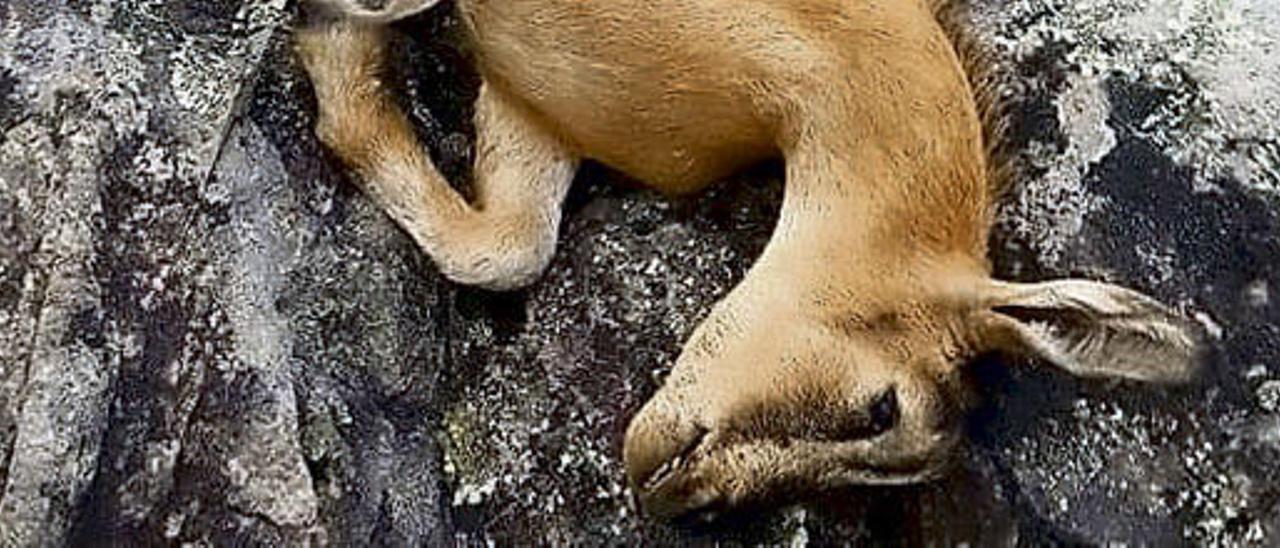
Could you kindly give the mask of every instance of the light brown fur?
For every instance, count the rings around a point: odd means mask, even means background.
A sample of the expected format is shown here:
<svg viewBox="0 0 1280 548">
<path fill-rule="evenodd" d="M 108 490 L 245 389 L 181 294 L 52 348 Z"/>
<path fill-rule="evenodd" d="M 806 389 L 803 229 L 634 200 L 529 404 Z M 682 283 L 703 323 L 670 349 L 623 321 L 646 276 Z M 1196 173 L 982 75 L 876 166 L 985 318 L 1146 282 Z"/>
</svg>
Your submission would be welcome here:
<svg viewBox="0 0 1280 548">
<path fill-rule="evenodd" d="M 993 281 L 985 257 L 993 193 L 984 125 L 961 59 L 936 15 L 945 7 L 927 1 L 742 0 L 458 0 L 456 9 L 466 23 L 484 82 L 477 105 L 476 201 L 468 205 L 437 173 L 383 84 L 383 29 L 346 20 L 299 32 L 297 45 L 320 98 L 319 136 L 364 179 L 367 190 L 453 280 L 502 290 L 528 284 L 545 268 L 554 247 L 562 200 L 580 158 L 596 159 L 670 194 L 688 193 L 761 159 L 780 155 L 786 161 L 786 193 L 775 235 L 739 286 L 718 303 L 691 337 L 665 385 L 631 423 L 624 450 L 629 476 L 646 508 L 659 515 L 702 513 L 854 483 L 918 482 L 938 474 L 959 437 L 958 423 L 970 398 L 962 367 L 978 355 L 994 351 L 1026 352 L 1078 374 L 1158 381 L 1184 380 L 1193 368 L 1195 327 L 1140 294 L 1106 284 L 1078 281 L 1020 285 Z M 396 2 L 392 9 L 414 12 L 434 2 Z M 402 15 L 393 11 L 371 15 L 385 21 Z M 370 16 L 336 0 L 350 14 Z"/>
</svg>

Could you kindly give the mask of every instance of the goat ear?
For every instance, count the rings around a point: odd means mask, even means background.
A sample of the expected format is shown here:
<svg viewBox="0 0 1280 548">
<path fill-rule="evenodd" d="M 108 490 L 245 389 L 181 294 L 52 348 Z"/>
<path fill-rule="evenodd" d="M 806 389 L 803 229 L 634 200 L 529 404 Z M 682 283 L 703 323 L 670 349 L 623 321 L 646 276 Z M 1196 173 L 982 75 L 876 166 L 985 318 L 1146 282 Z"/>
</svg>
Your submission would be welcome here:
<svg viewBox="0 0 1280 548">
<path fill-rule="evenodd" d="M 1137 292 L 1109 284 L 1082 280 L 1062 280 L 1035 284 L 992 283 L 985 298 L 984 308 L 979 314 L 977 339 L 983 351 L 1012 351 L 1043 359 L 1068 372 L 1081 377 L 1116 377 L 1149 382 L 1173 383 L 1189 381 L 1197 369 L 1203 336 L 1197 324 L 1168 309 L 1153 299 Z"/>
</svg>

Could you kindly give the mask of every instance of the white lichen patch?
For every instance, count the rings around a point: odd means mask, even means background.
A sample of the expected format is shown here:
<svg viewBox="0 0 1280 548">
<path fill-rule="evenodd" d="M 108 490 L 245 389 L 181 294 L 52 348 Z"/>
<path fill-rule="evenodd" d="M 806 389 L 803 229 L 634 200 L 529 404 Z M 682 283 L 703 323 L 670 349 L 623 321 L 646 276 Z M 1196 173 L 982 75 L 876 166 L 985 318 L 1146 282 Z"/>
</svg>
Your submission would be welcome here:
<svg viewBox="0 0 1280 548">
<path fill-rule="evenodd" d="M 1280 413 L 1280 381 L 1276 380 L 1271 380 L 1263 383 L 1256 389 L 1256 396 L 1260 407 L 1270 413 Z"/>
<path fill-rule="evenodd" d="M 1100 206 L 1100 198 L 1084 189 L 1082 181 L 1089 169 L 1116 146 L 1116 136 L 1106 123 L 1111 107 L 1098 77 L 1074 75 L 1057 102 L 1058 118 L 1068 140 L 1066 149 L 1059 155 L 1030 154 L 1030 161 L 1047 171 L 1045 175 L 1019 193 L 1004 213 L 1006 222 L 1020 239 L 1033 242 L 1047 264 L 1058 265 L 1065 247 L 1081 229 L 1087 216 Z"/>
<path fill-rule="evenodd" d="M 490 478 L 482 484 L 478 485 L 463 481 L 459 483 L 454 493 L 452 501 L 453 506 L 458 506 L 469 505 L 474 506 L 483 502 L 496 491 L 497 478 Z"/>
<path fill-rule="evenodd" d="M 1269 305 L 1271 299 L 1270 290 L 1267 280 L 1263 279 L 1259 279 L 1249 284 L 1245 290 L 1245 302 L 1251 306 L 1259 309 L 1263 309 Z"/>
<path fill-rule="evenodd" d="M 140 57 L 141 49 L 137 44 L 119 35 L 85 25 L 63 13 L 47 19 L 41 28 L 10 22 L 0 23 L 0 52 L 22 52 L 23 55 L 0 54 L 0 70 L 21 75 L 16 91 L 39 114 L 54 116 L 63 105 L 59 99 L 69 93 L 85 91 L 91 94 L 85 97 L 104 118 L 97 120 L 84 120 L 80 123 L 109 124 L 118 131 L 142 131 L 146 128 L 147 114 L 139 82 L 144 81 L 145 66 Z M 63 132 L 77 138 L 85 137 L 63 128 Z"/>
<path fill-rule="evenodd" d="M 1196 168 L 1196 182 L 1201 189 L 1211 189 L 1219 178 L 1232 177 L 1258 191 L 1280 196 L 1280 56 L 1280 11 L 1273 0 L 1019 0 L 979 4 L 974 11 L 985 40 L 1016 61 L 1024 58 L 1049 41 L 1064 42 L 1072 47 L 1064 60 L 1082 75 L 1122 79 L 1170 94 L 1148 117 L 1130 128 L 1157 144 L 1178 163 Z"/>
<path fill-rule="evenodd" d="M 778 527 L 784 538 L 783 542 L 778 544 L 793 548 L 803 548 L 810 545 L 810 535 L 807 527 L 808 513 L 803 506 L 794 506 L 785 510 L 782 514 L 782 522 Z"/>
<path fill-rule="evenodd" d="M 194 168 L 190 173 L 180 173 L 185 177 L 200 177 L 211 168 L 230 123 L 234 104 L 240 97 L 239 89 L 252 81 L 251 72 L 257 68 L 259 60 L 272 31 L 279 27 L 284 17 L 285 0 L 270 0 L 259 2 L 247 2 L 241 6 L 232 25 L 233 32 L 248 34 L 249 39 L 229 40 L 224 38 L 212 39 L 207 36 L 186 36 L 184 44 L 171 52 L 168 64 L 170 68 L 170 85 L 176 105 L 185 115 L 214 123 L 190 128 L 181 136 L 192 145 L 180 150 L 184 160 L 178 166 Z"/>
</svg>

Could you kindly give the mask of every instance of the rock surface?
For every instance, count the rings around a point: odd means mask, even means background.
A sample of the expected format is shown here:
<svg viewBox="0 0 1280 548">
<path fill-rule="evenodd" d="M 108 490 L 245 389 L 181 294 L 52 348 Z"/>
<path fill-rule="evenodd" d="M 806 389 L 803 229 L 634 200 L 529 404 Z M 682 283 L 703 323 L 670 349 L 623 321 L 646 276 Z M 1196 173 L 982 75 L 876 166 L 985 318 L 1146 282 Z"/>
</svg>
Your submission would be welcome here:
<svg viewBox="0 0 1280 548">
<path fill-rule="evenodd" d="M 996 51 L 1013 120 L 1007 141 L 1025 169 L 1003 202 L 991 256 L 999 274 L 1021 280 L 1081 274 L 1141 288 L 1199 318 L 1215 336 L 1215 353 L 1203 384 L 1169 393 L 1129 386 L 1093 386 L 1020 364 L 978 363 L 989 401 L 971 420 L 971 446 L 955 476 L 939 484 L 892 490 L 858 490 L 706 530 L 679 530 L 645 521 L 629 505 L 618 456 L 626 420 L 655 388 L 706 308 L 734 284 L 769 237 L 782 187 L 776 166 L 761 167 L 686 203 L 664 201 L 597 167 L 584 170 L 572 196 L 556 259 L 544 279 L 528 291 L 497 296 L 444 283 L 410 241 L 364 198 L 309 133 L 315 105 L 288 52 L 285 2 L 119 0 L 99 2 L 19 0 L 0 4 L 0 546 L 96 545 L 125 540 L 151 544 L 605 544 L 705 542 L 756 544 L 1128 544 L 1273 545 L 1280 538 L 1280 285 L 1280 14 L 1268 0 L 974 0 L 971 16 L 978 40 Z M 476 85 L 446 5 L 399 27 L 420 37 L 398 47 L 408 103 L 443 170 L 463 182 L 470 159 L 469 106 Z"/>
</svg>

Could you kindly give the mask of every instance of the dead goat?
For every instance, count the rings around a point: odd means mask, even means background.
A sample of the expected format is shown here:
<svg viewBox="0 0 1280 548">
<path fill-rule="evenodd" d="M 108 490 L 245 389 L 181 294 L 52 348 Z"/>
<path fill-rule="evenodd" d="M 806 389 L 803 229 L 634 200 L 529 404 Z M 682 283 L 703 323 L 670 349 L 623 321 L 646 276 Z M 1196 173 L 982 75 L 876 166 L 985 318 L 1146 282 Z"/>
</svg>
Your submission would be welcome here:
<svg viewBox="0 0 1280 548">
<path fill-rule="evenodd" d="M 466 202 L 438 173 L 384 83 L 385 31 L 381 24 L 430 7 L 435 0 L 390 0 L 380 9 L 346 0 L 327 0 L 347 17 L 299 31 L 296 44 L 319 98 L 318 136 L 362 178 L 365 190 L 455 282 L 502 290 L 526 286 L 544 270 L 554 250 L 564 197 L 582 158 L 598 160 L 668 194 L 688 193 L 768 157 L 784 158 L 786 187 L 777 228 L 755 265 L 692 334 L 667 381 L 631 422 L 623 451 L 629 479 L 648 512 L 662 516 L 699 515 L 850 484 L 898 484 L 927 480 L 942 471 L 960 435 L 959 420 L 973 396 L 964 369 L 976 356 L 997 352 L 1031 356 L 1080 376 L 1177 383 L 1193 374 L 1198 335 L 1195 325 L 1140 293 L 1103 283 L 1073 279 L 1025 285 L 992 280 L 986 256 L 994 189 L 978 102 L 957 49 L 939 19 L 940 0 L 455 0 L 484 82 L 476 102 L 475 200 Z"/>
</svg>

